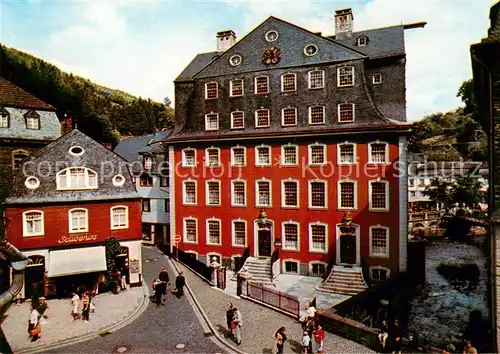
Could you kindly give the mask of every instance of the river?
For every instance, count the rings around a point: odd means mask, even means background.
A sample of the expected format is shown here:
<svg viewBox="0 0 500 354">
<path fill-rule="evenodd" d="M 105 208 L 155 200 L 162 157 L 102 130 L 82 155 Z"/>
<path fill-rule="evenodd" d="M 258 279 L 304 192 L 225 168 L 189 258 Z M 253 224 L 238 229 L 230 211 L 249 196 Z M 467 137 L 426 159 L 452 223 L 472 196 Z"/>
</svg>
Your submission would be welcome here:
<svg viewBox="0 0 500 354">
<path fill-rule="evenodd" d="M 468 322 L 470 312 L 477 309 L 482 311 L 484 319 L 488 317 L 486 256 L 480 248 L 474 245 L 445 241 L 426 244 L 426 284 L 420 287 L 421 291 L 410 301 L 410 311 L 408 321 L 408 328 L 410 333 L 426 339 L 434 346 L 444 348 L 449 342 L 459 343 Z M 475 288 L 464 290 L 453 287 L 447 279 L 438 273 L 436 267 L 443 262 L 476 264 L 480 272 L 479 281 Z"/>
</svg>

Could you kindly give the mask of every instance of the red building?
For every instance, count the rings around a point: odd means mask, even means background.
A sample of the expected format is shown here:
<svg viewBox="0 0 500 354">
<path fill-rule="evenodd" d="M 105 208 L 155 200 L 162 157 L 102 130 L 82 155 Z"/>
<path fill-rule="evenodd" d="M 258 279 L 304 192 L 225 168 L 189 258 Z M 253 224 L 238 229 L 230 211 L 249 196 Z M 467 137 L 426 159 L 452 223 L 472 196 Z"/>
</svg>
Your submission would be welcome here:
<svg viewBox="0 0 500 354">
<path fill-rule="evenodd" d="M 233 31 L 218 32 L 217 38 L 218 52 L 199 54 L 175 80 L 176 124 L 172 136 L 168 139 L 171 168 L 171 235 L 182 235 L 180 248 L 208 264 L 214 255 L 221 261 L 240 257 L 247 247 L 252 257 L 269 257 L 278 247 L 282 272 L 322 276 L 328 264 L 359 270 L 366 263 L 373 281 L 382 280 L 407 269 L 407 192 L 406 149 L 410 125 L 406 123 L 404 30 L 424 25 L 401 25 L 352 33 L 353 16 L 350 9 L 336 11 L 335 20 L 336 36 L 322 36 L 273 17 L 269 18 L 237 43 Z"/>
<path fill-rule="evenodd" d="M 114 260 L 116 268 L 123 270 L 129 284 L 138 285 L 141 281 L 141 203 L 124 159 L 77 130 L 73 130 L 26 159 L 16 180 L 11 195 L 4 201 L 7 239 L 33 261 L 27 268 L 23 297 L 30 297 L 35 283 L 42 283 L 45 295 L 65 296 L 80 285 L 95 290 L 104 279 L 107 268 L 105 241 L 114 236 L 120 243 L 120 253 Z"/>
</svg>

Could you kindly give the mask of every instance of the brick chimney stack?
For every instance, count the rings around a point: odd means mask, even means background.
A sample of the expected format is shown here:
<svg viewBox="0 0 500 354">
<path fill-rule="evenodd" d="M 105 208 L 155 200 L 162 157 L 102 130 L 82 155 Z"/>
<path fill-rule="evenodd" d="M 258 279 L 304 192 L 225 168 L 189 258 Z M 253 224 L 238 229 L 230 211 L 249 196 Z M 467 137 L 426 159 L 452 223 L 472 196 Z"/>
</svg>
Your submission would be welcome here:
<svg viewBox="0 0 500 354">
<path fill-rule="evenodd" d="M 344 9 L 340 9 L 335 11 L 335 16 L 334 14 L 335 22 L 335 38 L 340 40 L 347 39 L 352 37 L 353 25 L 353 14 L 351 8 L 346 8 Z"/>
</svg>

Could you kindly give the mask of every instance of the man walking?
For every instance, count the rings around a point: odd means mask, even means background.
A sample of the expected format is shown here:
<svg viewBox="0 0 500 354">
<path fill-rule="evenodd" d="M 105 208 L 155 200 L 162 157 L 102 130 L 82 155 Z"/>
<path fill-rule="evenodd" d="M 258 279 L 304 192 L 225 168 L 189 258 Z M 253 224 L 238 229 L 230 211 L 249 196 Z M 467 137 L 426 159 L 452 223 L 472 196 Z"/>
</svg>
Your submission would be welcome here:
<svg viewBox="0 0 500 354">
<path fill-rule="evenodd" d="M 160 273 L 159 272 L 160 288 L 161 296 L 160 294 L 161 300 L 164 304 L 166 300 L 167 286 L 169 282 L 169 276 L 166 267 L 163 267 Z"/>
<path fill-rule="evenodd" d="M 185 285 L 185 279 L 183 275 L 183 272 L 181 271 L 176 278 L 175 283 L 176 287 L 176 291 L 177 297 L 179 297 L 183 295 L 183 289 Z"/>
</svg>

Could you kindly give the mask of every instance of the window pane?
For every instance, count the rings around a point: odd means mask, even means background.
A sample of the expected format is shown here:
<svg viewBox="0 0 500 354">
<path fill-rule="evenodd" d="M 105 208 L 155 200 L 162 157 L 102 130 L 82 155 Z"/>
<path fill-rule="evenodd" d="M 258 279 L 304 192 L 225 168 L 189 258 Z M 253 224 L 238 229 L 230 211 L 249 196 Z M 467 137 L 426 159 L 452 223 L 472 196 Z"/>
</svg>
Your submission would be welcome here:
<svg viewBox="0 0 500 354">
<path fill-rule="evenodd" d="M 379 163 L 383 163 L 386 162 L 386 144 L 380 143 L 374 143 L 370 145 L 371 147 L 371 162 Z"/>
<path fill-rule="evenodd" d="M 244 205 L 245 203 L 245 186 L 244 182 L 233 182 L 233 205 Z"/>
<path fill-rule="evenodd" d="M 298 225 L 296 224 L 292 224 L 288 223 L 284 225 L 284 239 L 285 237 L 284 244 L 285 248 L 290 249 L 298 249 Z"/>
<path fill-rule="evenodd" d="M 295 78 L 295 74 L 284 74 L 282 77 L 282 91 L 287 92 L 296 90 Z"/>
<path fill-rule="evenodd" d="M 207 83 L 206 86 L 206 98 L 209 99 L 217 98 L 218 97 L 217 86 L 218 86 L 217 83 Z"/>
<path fill-rule="evenodd" d="M 326 205 L 326 196 L 325 183 L 323 182 L 311 182 L 311 206 L 314 207 L 325 207 Z"/>
<path fill-rule="evenodd" d="M 267 147 L 258 147 L 257 150 L 257 161 L 259 165 L 266 165 L 270 164 L 270 149 Z"/>
<path fill-rule="evenodd" d="M 208 195 L 208 204 L 213 205 L 219 205 L 220 201 L 220 194 L 219 183 L 217 182 L 208 182 L 208 190 L 209 188 Z"/>
<path fill-rule="evenodd" d="M 197 242 L 197 238 L 196 229 L 197 229 L 196 224 L 196 220 L 185 220 L 185 224 L 186 236 L 185 234 L 186 241 L 191 242 Z"/>
<path fill-rule="evenodd" d="M 233 165 L 237 166 L 241 166 L 245 165 L 245 148 L 234 148 L 232 149 L 233 153 Z"/>
<path fill-rule="evenodd" d="M 270 183 L 268 182 L 261 181 L 257 183 L 258 187 L 258 205 L 266 206 L 270 205 Z"/>
<path fill-rule="evenodd" d="M 353 85 L 354 79 L 354 68 L 352 67 L 343 67 L 345 68 L 340 68 L 338 69 L 339 81 L 339 86 L 349 86 Z"/>
<path fill-rule="evenodd" d="M 283 125 L 296 125 L 297 123 L 297 112 L 296 108 L 286 108 L 282 110 L 282 121 Z"/>
<path fill-rule="evenodd" d="M 372 196 L 371 194 L 372 202 L 372 208 L 383 209 L 387 208 L 386 201 L 386 185 L 385 183 L 377 182 L 373 182 L 371 183 L 372 191 Z"/>
<path fill-rule="evenodd" d="M 324 154 L 325 150 L 325 146 L 321 145 L 317 145 L 315 146 L 310 146 L 311 158 L 311 164 L 320 164 L 325 163 L 325 158 Z"/>
<path fill-rule="evenodd" d="M 297 196 L 298 189 L 297 182 L 284 182 L 284 187 L 285 201 L 284 205 L 287 206 L 298 206 L 298 194 Z"/>
<path fill-rule="evenodd" d="M 255 80 L 255 93 L 258 94 L 268 93 L 269 92 L 268 81 L 268 77 L 257 77 Z"/>
<path fill-rule="evenodd" d="M 387 253 L 388 248 L 387 239 L 387 230 L 383 228 L 372 228 L 372 253 L 376 255 L 386 255 Z"/>
<path fill-rule="evenodd" d="M 341 163 L 354 163 L 354 145 L 352 144 L 342 144 L 344 145 L 340 145 L 340 157 Z"/>
<path fill-rule="evenodd" d="M 317 70 L 319 71 L 311 71 L 309 74 L 309 87 L 312 89 L 319 88 L 323 88 L 324 86 L 324 71 L 323 71 Z"/>
<path fill-rule="evenodd" d="M 326 227 L 323 225 L 312 225 L 311 228 L 312 247 L 314 251 L 315 250 L 326 251 Z"/>
<path fill-rule="evenodd" d="M 269 126 L 269 111 L 267 110 L 263 109 L 261 110 L 257 110 L 256 113 L 256 127 L 265 127 Z"/>
<path fill-rule="evenodd" d="M 242 111 L 236 111 L 231 113 L 232 125 L 230 126 L 234 129 L 240 129 L 244 128 L 244 112 Z"/>
<path fill-rule="evenodd" d="M 231 96 L 242 96 L 243 94 L 243 80 L 232 80 L 231 83 Z"/>
<path fill-rule="evenodd" d="M 297 158 L 297 147 L 295 146 L 286 146 L 284 147 L 283 148 L 283 164 L 290 165 L 294 165 L 298 163 Z"/>
<path fill-rule="evenodd" d="M 235 245 L 241 246 L 245 246 L 246 226 L 244 222 L 234 222 L 234 241 Z"/>
<path fill-rule="evenodd" d="M 354 105 L 352 104 L 340 104 L 338 105 L 339 113 L 339 122 L 350 122 L 354 121 Z"/>
<path fill-rule="evenodd" d="M 355 207 L 354 200 L 354 183 L 352 182 L 342 182 L 341 185 L 341 207 L 344 208 L 353 208 Z"/>
<path fill-rule="evenodd" d="M 220 239 L 219 226 L 220 225 L 219 221 L 211 220 L 212 221 L 208 221 L 208 226 L 209 238 L 208 242 L 211 243 L 216 244 L 220 243 Z"/>
<path fill-rule="evenodd" d="M 185 182 L 185 202 L 189 204 L 195 204 L 196 202 L 196 187 L 194 182 Z"/>
<path fill-rule="evenodd" d="M 309 108 L 310 114 L 310 124 L 324 124 L 324 106 L 314 106 Z"/>
</svg>

